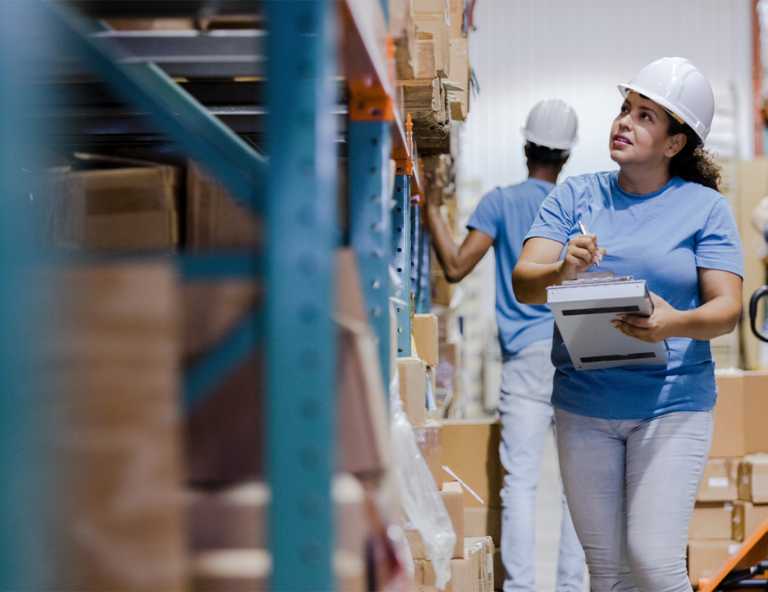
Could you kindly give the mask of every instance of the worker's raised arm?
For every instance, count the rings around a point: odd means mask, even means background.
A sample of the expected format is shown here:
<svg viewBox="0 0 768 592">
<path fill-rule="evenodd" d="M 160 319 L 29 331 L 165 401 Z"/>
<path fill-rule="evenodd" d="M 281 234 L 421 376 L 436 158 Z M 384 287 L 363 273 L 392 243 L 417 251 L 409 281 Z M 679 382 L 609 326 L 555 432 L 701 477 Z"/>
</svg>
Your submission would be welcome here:
<svg viewBox="0 0 768 592">
<path fill-rule="evenodd" d="M 565 259 L 559 260 L 564 244 L 547 238 L 537 237 L 530 238 L 525 244 L 523 250 L 514 270 L 512 279 L 515 296 L 518 301 L 525 304 L 545 304 L 547 300 L 546 287 L 559 284 L 566 280 L 576 279 L 577 274 L 587 270 L 605 255 L 605 249 L 598 247 L 596 236 L 591 234 L 575 237 L 569 241 Z"/>
<path fill-rule="evenodd" d="M 444 271 L 446 278 L 449 282 L 458 282 L 470 273 L 493 245 L 493 238 L 478 230 L 472 228 L 461 246 L 455 244 L 439 210 L 439 204 L 432 202 L 427 203 L 427 220 L 431 233 L 433 246 L 437 257 Z"/>
</svg>

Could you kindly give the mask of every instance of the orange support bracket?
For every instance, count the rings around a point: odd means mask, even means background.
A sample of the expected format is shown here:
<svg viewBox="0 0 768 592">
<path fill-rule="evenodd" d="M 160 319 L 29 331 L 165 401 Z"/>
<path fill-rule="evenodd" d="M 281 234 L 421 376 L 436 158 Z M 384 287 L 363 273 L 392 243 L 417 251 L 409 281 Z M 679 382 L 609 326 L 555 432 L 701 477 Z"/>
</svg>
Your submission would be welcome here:
<svg viewBox="0 0 768 592">
<path fill-rule="evenodd" d="M 396 175 L 412 175 L 414 171 L 413 160 L 413 126 L 411 114 L 407 114 L 405 134 L 406 134 L 407 152 L 406 158 L 402 159 L 396 159 Z"/>
<path fill-rule="evenodd" d="M 768 558 L 768 519 L 766 519 L 741 546 L 737 552 L 728 559 L 714 577 L 706 579 L 699 579 L 699 592 L 716 592 L 723 581 L 732 571 L 740 569 L 747 569 L 754 566 Z M 768 580 L 764 575 L 765 582 L 768 584 Z"/>
</svg>

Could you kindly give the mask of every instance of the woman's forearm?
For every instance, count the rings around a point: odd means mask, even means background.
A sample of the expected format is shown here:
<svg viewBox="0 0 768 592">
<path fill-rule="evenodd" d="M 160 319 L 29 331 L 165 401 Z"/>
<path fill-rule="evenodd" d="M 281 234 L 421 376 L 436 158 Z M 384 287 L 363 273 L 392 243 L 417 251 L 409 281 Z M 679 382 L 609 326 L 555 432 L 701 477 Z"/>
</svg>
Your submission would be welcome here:
<svg viewBox="0 0 768 592">
<path fill-rule="evenodd" d="M 547 300 L 546 288 L 553 285 L 558 285 L 562 283 L 563 279 L 561 275 L 562 261 L 543 264 L 520 260 L 515 267 L 512 280 L 515 296 L 519 303 L 532 305 L 545 304 Z"/>
<path fill-rule="evenodd" d="M 719 296 L 693 310 L 687 311 L 678 311 L 674 321 L 673 336 L 680 337 L 685 337 L 701 341 L 707 341 L 729 333 L 736 327 L 741 311 L 741 303 L 735 302 L 727 296 Z"/>
</svg>

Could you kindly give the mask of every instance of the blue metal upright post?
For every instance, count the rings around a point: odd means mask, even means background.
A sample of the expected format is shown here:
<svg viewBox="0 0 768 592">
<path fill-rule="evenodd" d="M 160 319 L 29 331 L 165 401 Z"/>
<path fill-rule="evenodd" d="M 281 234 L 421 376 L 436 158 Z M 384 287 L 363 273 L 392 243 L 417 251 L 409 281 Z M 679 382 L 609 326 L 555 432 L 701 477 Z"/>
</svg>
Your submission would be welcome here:
<svg viewBox="0 0 768 592">
<path fill-rule="evenodd" d="M 426 314 L 430 312 L 431 308 L 431 269 L 430 236 L 428 228 L 422 227 L 420 235 L 420 240 L 421 244 L 419 256 L 419 283 L 416 290 L 416 314 Z"/>
<path fill-rule="evenodd" d="M 45 102 L 33 90 L 34 75 L 40 72 L 31 56 L 39 35 L 50 41 L 45 28 L 48 22 L 39 14 L 38 3 L 21 0 L 0 1 L 0 161 L 0 176 L 2 180 L 0 228 L 0 411 L 0 578 L 0 591 L 54 590 L 53 572 L 56 568 L 55 547 L 51 538 L 53 527 L 52 509 L 58 488 L 51 478 L 55 464 L 50 454 L 53 441 L 52 424 L 45 420 L 54 408 L 55 396 L 43 386 L 42 345 L 54 337 L 43 333 L 43 315 L 52 308 L 44 303 L 49 292 L 40 280 L 42 271 L 39 234 L 43 229 L 33 227 L 33 208 L 22 172 L 34 167 L 32 138 L 40 138 L 39 131 L 32 129 L 31 122 Z"/>
<path fill-rule="evenodd" d="M 419 265 L 421 242 L 420 238 L 421 234 L 420 205 L 410 205 L 410 266 L 411 288 L 416 300 L 418 295 L 419 277 Z"/>
<path fill-rule="evenodd" d="M 397 320 L 397 348 L 399 357 L 406 357 L 411 355 L 411 269 L 410 228 L 411 224 L 410 209 L 410 175 L 398 174 L 395 178 L 394 206 L 392 210 L 392 224 L 391 257 L 392 265 L 403 283 L 400 297 L 401 303 L 396 306 Z"/>
<path fill-rule="evenodd" d="M 349 172 L 350 216 L 350 242 L 356 253 L 368 315 L 369 322 L 379 340 L 380 361 L 385 386 L 389 383 L 390 349 L 390 324 L 388 302 L 389 270 L 389 246 L 390 226 L 388 177 L 391 146 L 390 124 L 386 121 L 364 121 L 350 120 L 349 125 Z"/>
<path fill-rule="evenodd" d="M 268 477 L 272 490 L 269 537 L 273 558 L 272 589 L 279 592 L 334 590 L 332 563 L 334 544 L 331 481 L 335 463 L 334 421 L 336 402 L 336 333 L 334 323 L 334 277 L 333 252 L 336 233 L 336 126 L 332 111 L 336 98 L 336 58 L 335 5 L 329 0 L 283 0 L 265 2 L 268 30 L 268 128 L 267 151 L 270 163 L 267 206 L 267 295 L 266 299 L 267 357 L 267 421 Z"/>
</svg>

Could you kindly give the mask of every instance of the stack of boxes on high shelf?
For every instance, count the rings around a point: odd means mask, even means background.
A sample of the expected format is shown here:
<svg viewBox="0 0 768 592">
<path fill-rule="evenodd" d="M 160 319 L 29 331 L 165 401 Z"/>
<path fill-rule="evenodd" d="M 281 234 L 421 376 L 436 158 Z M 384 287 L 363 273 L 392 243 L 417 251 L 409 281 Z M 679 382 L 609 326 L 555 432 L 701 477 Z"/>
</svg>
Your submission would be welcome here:
<svg viewBox="0 0 768 592">
<path fill-rule="evenodd" d="M 443 419 L 438 422 L 432 418 L 425 404 L 427 369 L 438 362 L 438 325 L 436 315 L 414 316 L 413 333 L 417 357 L 399 358 L 401 396 L 419 447 L 439 489 L 457 536 L 451 567 L 452 578 L 447 589 L 456 592 L 487 592 L 501 588 L 504 574 L 500 559 L 501 509 L 500 491 L 502 487 L 503 471 L 499 458 L 501 429 L 499 420 L 463 421 Z M 415 564 L 416 583 L 423 592 L 435 590 L 435 573 L 420 534 L 406 521 L 406 532 Z"/>
<path fill-rule="evenodd" d="M 709 578 L 715 575 L 729 557 L 738 551 L 740 547 L 768 518 L 768 430 L 765 423 L 768 416 L 768 373 L 728 371 L 716 374 L 719 391 L 715 412 L 714 435 L 709 459 L 698 494 L 689 532 L 688 555 L 689 576 L 693 585 L 697 586 L 700 578 Z"/>
</svg>

